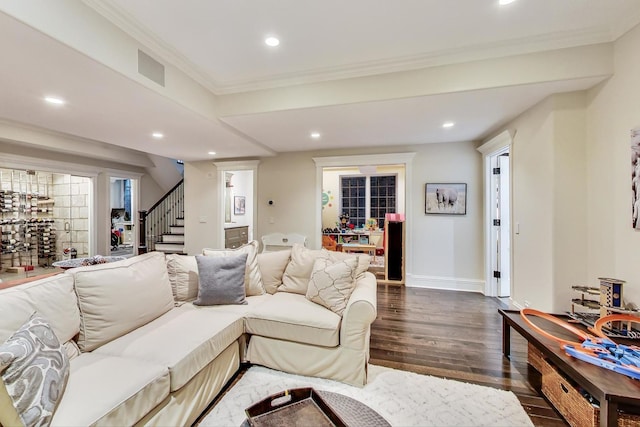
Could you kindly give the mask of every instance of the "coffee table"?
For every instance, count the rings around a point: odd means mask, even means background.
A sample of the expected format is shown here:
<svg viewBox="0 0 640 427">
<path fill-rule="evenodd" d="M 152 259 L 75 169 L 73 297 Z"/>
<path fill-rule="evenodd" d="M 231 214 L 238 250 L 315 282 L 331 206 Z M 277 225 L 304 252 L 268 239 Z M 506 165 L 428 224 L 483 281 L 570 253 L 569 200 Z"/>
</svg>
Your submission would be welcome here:
<svg viewBox="0 0 640 427">
<path fill-rule="evenodd" d="M 335 414 L 339 416 L 342 421 L 348 426 L 361 426 L 363 425 L 375 427 L 390 427 L 390 424 L 380 415 L 375 411 L 366 405 L 352 398 L 338 393 L 319 390 L 312 390 L 319 395 Z M 249 427 L 250 425 L 247 419 L 242 423 L 242 427 Z"/>
<path fill-rule="evenodd" d="M 506 358 L 510 358 L 510 345 L 511 329 L 516 331 L 535 347 L 565 376 L 570 379 L 600 402 L 600 423 L 601 427 L 618 425 L 618 409 L 628 408 L 637 411 L 640 406 L 640 390 L 639 381 L 571 357 L 560 347 L 558 343 L 542 336 L 531 328 L 521 317 L 519 310 L 506 310 L 498 309 L 503 321 L 503 353 Z M 575 341 L 576 337 L 563 330 L 558 326 L 551 324 L 545 324 L 549 332 L 565 339 Z M 619 339 L 615 339 L 616 342 L 629 345 L 637 344 L 637 342 Z M 567 320 L 567 315 L 556 315 L 556 317 Z M 582 328 L 579 324 L 574 326 Z"/>
</svg>

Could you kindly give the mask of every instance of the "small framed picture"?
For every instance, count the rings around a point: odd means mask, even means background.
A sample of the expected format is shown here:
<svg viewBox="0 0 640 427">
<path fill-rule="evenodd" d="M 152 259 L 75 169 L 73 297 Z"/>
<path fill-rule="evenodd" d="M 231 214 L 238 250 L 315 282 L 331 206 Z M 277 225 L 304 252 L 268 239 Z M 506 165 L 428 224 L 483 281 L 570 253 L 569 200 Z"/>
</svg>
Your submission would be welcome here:
<svg viewBox="0 0 640 427">
<path fill-rule="evenodd" d="M 234 199 L 234 215 L 244 215 L 245 213 L 245 196 L 235 196 Z"/>
<path fill-rule="evenodd" d="M 466 215 L 467 183 L 425 183 L 425 214 Z"/>
</svg>

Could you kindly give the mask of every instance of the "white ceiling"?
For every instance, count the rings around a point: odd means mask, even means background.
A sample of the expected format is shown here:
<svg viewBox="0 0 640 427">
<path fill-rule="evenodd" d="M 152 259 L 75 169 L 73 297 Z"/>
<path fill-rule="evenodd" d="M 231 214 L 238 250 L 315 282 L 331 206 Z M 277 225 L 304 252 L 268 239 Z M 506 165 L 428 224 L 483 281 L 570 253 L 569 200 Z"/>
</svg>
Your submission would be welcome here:
<svg viewBox="0 0 640 427">
<path fill-rule="evenodd" d="M 611 42 L 640 21 L 640 2 L 636 0 L 521 0 L 501 8 L 495 0 L 356 0 L 342 1 L 260 0 L 84 0 L 114 24 L 114 31 L 125 31 L 163 63 L 175 66 L 209 90 L 212 101 L 242 95 L 259 97 L 263 105 L 270 105 L 269 96 L 285 97 L 287 87 L 295 89 L 304 84 L 379 74 L 589 44 Z M 207 152 L 216 151 L 215 159 L 272 155 L 278 152 L 334 148 L 481 140 L 549 94 L 590 88 L 606 77 L 563 78 L 524 85 L 497 84 L 483 90 L 457 90 L 423 96 L 379 97 L 370 102 L 340 103 L 338 94 L 327 93 L 324 102 L 302 108 L 266 108 L 213 116 L 194 109 L 98 61 L 88 52 L 80 52 L 47 29 L 33 27 L 7 13 L 0 13 L 0 50 L 4 62 L 0 70 L 0 119 L 27 124 L 67 134 L 173 158 L 199 160 L 212 158 Z M 57 109 L 42 103 L 42 97 L 50 93 L 63 95 L 70 103 Z M 262 41 L 269 34 L 282 38 L 279 48 L 268 48 Z M 168 136 L 159 142 L 150 138 L 150 133 L 159 129 Z M 309 132 L 317 129 L 323 135 L 319 141 L 310 140 Z M 454 128 L 442 129 L 441 124 L 448 119 L 457 122 Z M 272 95 L 267 88 L 282 88 Z"/>
</svg>

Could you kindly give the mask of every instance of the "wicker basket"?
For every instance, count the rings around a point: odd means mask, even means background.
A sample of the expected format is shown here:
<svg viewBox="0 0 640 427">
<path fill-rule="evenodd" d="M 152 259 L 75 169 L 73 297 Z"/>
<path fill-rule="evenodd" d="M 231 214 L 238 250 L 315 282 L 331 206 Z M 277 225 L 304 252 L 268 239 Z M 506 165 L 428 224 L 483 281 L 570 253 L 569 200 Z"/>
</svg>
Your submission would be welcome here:
<svg viewBox="0 0 640 427">
<path fill-rule="evenodd" d="M 599 408 L 590 403 L 577 389 L 552 366 L 543 358 L 541 353 L 534 348 L 533 362 L 531 347 L 529 349 L 529 360 L 532 365 L 542 373 L 542 392 L 572 427 L 599 426 Z M 640 426 L 640 415 L 636 415 L 620 413 L 618 419 L 618 427 L 636 427 Z M 540 370 L 533 364 L 540 364 Z"/>
<path fill-rule="evenodd" d="M 534 368 L 541 374 L 545 374 L 548 369 L 550 369 L 550 365 L 546 361 L 543 354 L 540 350 L 530 343 L 528 343 L 528 363 Z"/>
</svg>

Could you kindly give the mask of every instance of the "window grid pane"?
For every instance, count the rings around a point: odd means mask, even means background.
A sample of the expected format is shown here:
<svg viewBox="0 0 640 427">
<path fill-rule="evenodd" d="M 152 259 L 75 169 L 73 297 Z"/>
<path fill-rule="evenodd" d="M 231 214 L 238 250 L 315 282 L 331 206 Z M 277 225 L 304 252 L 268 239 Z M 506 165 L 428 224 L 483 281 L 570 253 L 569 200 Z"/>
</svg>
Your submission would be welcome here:
<svg viewBox="0 0 640 427">
<path fill-rule="evenodd" d="M 380 228 L 384 227 L 385 213 L 396 213 L 396 175 L 390 175 L 388 176 L 373 176 L 370 181 L 371 193 L 371 217 L 376 219 Z"/>
<path fill-rule="evenodd" d="M 349 222 L 357 227 L 362 227 L 366 220 L 365 215 L 366 202 L 365 198 L 366 186 L 366 177 L 341 177 L 341 192 L 342 196 L 341 200 L 342 206 L 342 212 L 348 213 L 350 218 Z"/>
</svg>

